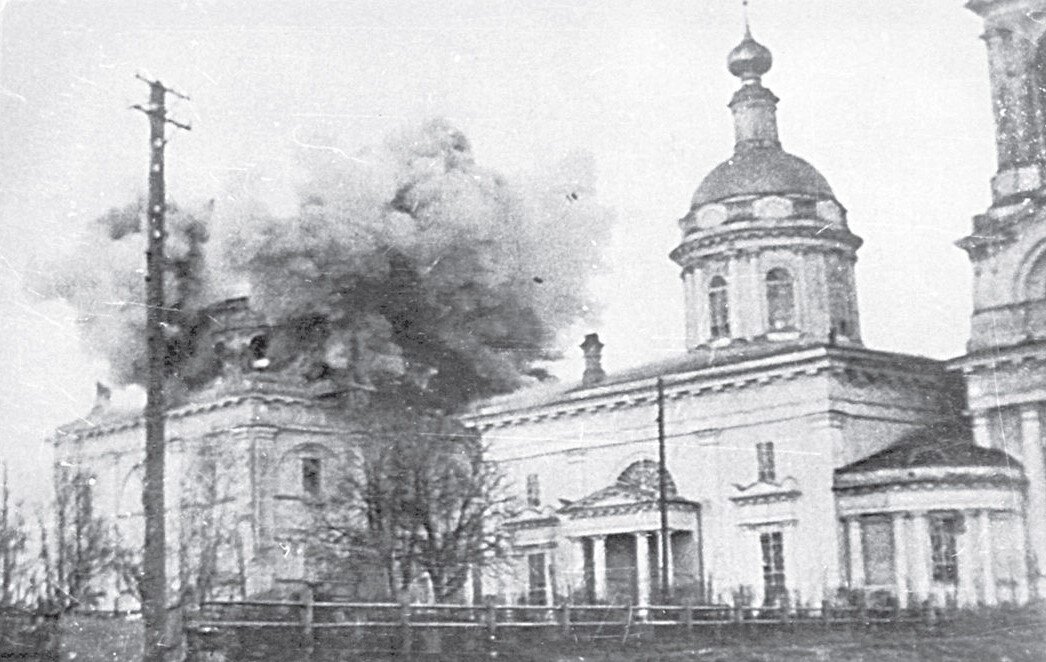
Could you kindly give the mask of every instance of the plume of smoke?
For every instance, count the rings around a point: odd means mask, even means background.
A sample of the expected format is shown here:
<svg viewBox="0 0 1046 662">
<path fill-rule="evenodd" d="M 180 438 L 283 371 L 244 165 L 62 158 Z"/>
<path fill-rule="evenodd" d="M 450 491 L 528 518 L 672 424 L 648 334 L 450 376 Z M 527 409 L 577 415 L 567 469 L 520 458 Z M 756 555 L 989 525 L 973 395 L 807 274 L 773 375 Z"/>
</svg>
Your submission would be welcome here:
<svg viewBox="0 0 1046 662">
<path fill-rule="evenodd" d="M 509 390 L 523 383 L 535 362 L 552 358 L 555 333 L 589 313 L 586 283 L 601 266 L 601 251 L 609 235 L 610 214 L 593 200 L 593 163 L 578 156 L 549 168 L 528 186 L 512 186 L 500 174 L 477 165 L 465 135 L 439 119 L 416 130 L 402 132 L 351 159 L 336 151 L 307 154 L 303 164 L 308 175 L 301 189 L 301 212 L 292 218 L 254 217 L 239 226 L 228 245 L 231 264 L 249 278 L 253 298 L 277 324 L 318 314 L 328 321 L 324 342 L 329 354 L 348 356 L 369 382 L 413 384 L 433 396 L 440 406 L 453 407 L 473 397 Z"/>
<path fill-rule="evenodd" d="M 199 338 L 205 305 L 241 282 L 249 287 L 251 308 L 263 315 L 281 339 L 275 345 L 285 358 L 304 356 L 325 375 L 376 385 L 380 391 L 421 396 L 425 405 L 451 409 L 467 400 L 513 389 L 535 376 L 534 363 L 556 357 L 552 348 L 557 332 L 591 314 L 586 283 L 602 267 L 601 254 L 609 235 L 611 214 L 594 200 L 594 168 L 591 160 L 577 156 L 544 167 L 540 175 L 514 186 L 497 173 L 477 164 L 465 135 L 443 120 L 392 135 L 382 143 L 351 156 L 341 150 L 312 150 L 302 153 L 298 212 L 278 216 L 267 213 L 257 201 L 245 200 L 192 215 L 174 209 L 169 215 L 168 323 L 171 375 L 191 390 L 213 377 L 210 347 Z M 144 376 L 142 208 L 141 203 L 108 214 L 84 236 L 81 250 L 53 270 L 45 292 L 67 299 L 82 313 L 87 342 L 110 359 L 116 381 L 141 383 Z"/>
<path fill-rule="evenodd" d="M 120 384 L 144 383 L 145 377 L 145 258 L 144 251 L 145 201 L 139 200 L 124 207 L 111 210 L 82 229 L 75 249 L 55 262 L 35 271 L 36 277 L 28 286 L 42 296 L 66 299 L 77 310 L 82 336 L 88 348 L 108 359 L 112 379 Z M 206 212 L 194 215 L 169 204 L 166 219 L 166 251 L 164 325 L 172 376 L 192 381 L 189 375 L 179 373 L 194 350 L 196 322 L 195 317 L 201 306 L 206 276 L 206 263 L 203 248 L 208 239 Z"/>
</svg>

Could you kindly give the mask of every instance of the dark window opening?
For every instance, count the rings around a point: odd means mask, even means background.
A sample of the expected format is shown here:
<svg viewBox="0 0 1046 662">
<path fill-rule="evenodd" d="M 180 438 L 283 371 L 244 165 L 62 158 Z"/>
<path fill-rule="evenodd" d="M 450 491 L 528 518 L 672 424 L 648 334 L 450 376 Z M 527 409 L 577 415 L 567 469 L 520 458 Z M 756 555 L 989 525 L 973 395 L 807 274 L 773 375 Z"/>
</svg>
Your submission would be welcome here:
<svg viewBox="0 0 1046 662">
<path fill-rule="evenodd" d="M 269 367 L 270 361 L 267 355 L 269 344 L 268 338 L 262 334 L 251 338 L 248 345 L 248 360 L 251 368 L 259 370 Z"/>
<path fill-rule="evenodd" d="M 546 561 L 544 553 L 537 553 L 528 555 L 528 581 L 527 604 L 534 605 L 545 605 L 547 598 L 546 586 L 547 588 Z"/>
<path fill-rule="evenodd" d="M 762 442 L 757 444 L 758 481 L 763 482 L 772 483 L 776 481 L 776 472 L 774 450 L 774 446 L 773 442 Z"/>
<path fill-rule="evenodd" d="M 727 281 L 721 276 L 713 276 L 709 284 L 708 295 L 709 305 L 710 332 L 713 340 L 730 336 L 729 309 L 729 302 Z"/>
<path fill-rule="evenodd" d="M 957 538 L 960 527 L 959 518 L 953 515 L 942 515 L 931 518 L 930 536 L 931 542 L 932 574 L 933 581 L 948 584 L 957 584 L 958 578 L 958 565 Z"/>
<path fill-rule="evenodd" d="M 783 550 L 783 534 L 779 531 L 759 534 L 762 555 L 764 588 L 764 604 L 770 605 L 775 604 L 786 595 Z"/>
<path fill-rule="evenodd" d="M 767 273 L 766 279 L 769 325 L 771 330 L 782 330 L 794 328 L 795 324 L 795 308 L 793 279 L 787 270 L 780 268 L 774 268 Z"/>
<path fill-rule="evenodd" d="M 531 507 L 537 507 L 541 505 L 540 482 L 538 474 L 528 474 L 526 480 L 526 493 L 527 505 Z"/>
<path fill-rule="evenodd" d="M 317 458 L 302 458 L 302 487 L 305 494 L 317 498 L 320 494 L 322 486 L 321 479 L 321 461 Z"/>
</svg>

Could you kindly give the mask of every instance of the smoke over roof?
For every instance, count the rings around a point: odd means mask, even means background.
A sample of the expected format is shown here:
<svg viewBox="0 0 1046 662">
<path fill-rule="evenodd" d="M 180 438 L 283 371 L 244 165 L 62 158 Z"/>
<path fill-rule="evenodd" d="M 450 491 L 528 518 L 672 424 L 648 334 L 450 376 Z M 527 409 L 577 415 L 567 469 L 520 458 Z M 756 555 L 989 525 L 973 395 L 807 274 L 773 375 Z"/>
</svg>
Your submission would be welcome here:
<svg viewBox="0 0 1046 662">
<path fill-rule="evenodd" d="M 610 213 L 595 202 L 592 160 L 577 156 L 560 163 L 541 164 L 541 176 L 517 185 L 476 163 L 467 137 L 443 120 L 390 136 L 381 144 L 352 155 L 336 148 L 302 152 L 298 213 L 276 216 L 250 200 L 186 210 L 174 208 L 168 215 L 167 325 L 171 378 L 185 389 L 198 389 L 215 378 L 213 345 L 206 337 L 206 305 L 218 299 L 250 292 L 250 305 L 281 338 L 274 346 L 274 365 L 322 367 L 325 375 L 343 375 L 378 386 L 424 392 L 433 405 L 452 408 L 470 399 L 509 390 L 529 380 L 536 362 L 555 357 L 555 333 L 591 315 L 586 282 L 602 268 L 601 252 L 609 236 Z M 47 294 L 69 300 L 82 315 L 85 342 L 109 360 L 116 383 L 141 383 L 144 378 L 144 307 L 142 211 L 139 204 L 111 212 L 85 231 L 80 250 L 48 270 L 47 282 L 35 284 Z"/>
</svg>

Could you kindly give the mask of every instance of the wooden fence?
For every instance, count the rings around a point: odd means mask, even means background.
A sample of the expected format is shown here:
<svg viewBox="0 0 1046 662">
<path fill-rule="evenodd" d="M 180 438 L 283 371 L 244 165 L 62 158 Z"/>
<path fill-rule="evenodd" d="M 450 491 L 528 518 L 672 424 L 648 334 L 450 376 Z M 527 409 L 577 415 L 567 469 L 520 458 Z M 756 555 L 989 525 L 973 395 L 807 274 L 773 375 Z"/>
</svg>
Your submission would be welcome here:
<svg viewBox="0 0 1046 662">
<path fill-rule="evenodd" d="M 453 659 L 485 658 L 556 639 L 569 642 L 628 641 L 653 635 L 696 637 L 719 641 L 768 633 L 804 629 L 843 630 L 870 627 L 930 627 L 949 617 L 949 612 L 926 605 L 917 610 L 870 609 L 861 604 L 840 607 L 825 603 L 818 607 L 734 607 L 727 605 L 596 605 L 520 606 L 404 605 L 385 603 L 349 603 L 314 601 L 307 591 L 300 601 L 267 600 L 207 603 L 186 622 L 189 661 L 328 660 L 350 652 L 365 660 L 404 654 L 436 657 L 453 650 Z"/>
</svg>

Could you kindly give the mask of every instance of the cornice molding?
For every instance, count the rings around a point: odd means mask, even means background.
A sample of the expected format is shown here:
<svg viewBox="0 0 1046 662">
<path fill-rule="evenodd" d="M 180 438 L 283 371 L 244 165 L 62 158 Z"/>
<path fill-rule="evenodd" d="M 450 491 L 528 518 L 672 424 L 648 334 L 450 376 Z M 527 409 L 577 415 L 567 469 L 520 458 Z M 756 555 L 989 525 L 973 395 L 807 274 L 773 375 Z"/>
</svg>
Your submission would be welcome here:
<svg viewBox="0 0 1046 662">
<path fill-rule="evenodd" d="M 777 382 L 828 373 L 845 378 L 859 370 L 868 383 L 899 384 L 937 390 L 940 386 L 942 362 L 928 358 L 878 352 L 861 348 L 815 346 L 773 356 L 744 359 L 737 362 L 664 375 L 666 399 L 670 401 L 730 390 L 762 386 Z M 643 378 L 584 390 L 563 392 L 557 399 L 535 404 L 495 404 L 461 417 L 465 424 L 482 432 L 519 425 L 651 404 L 656 400 L 656 376 Z"/>
</svg>

